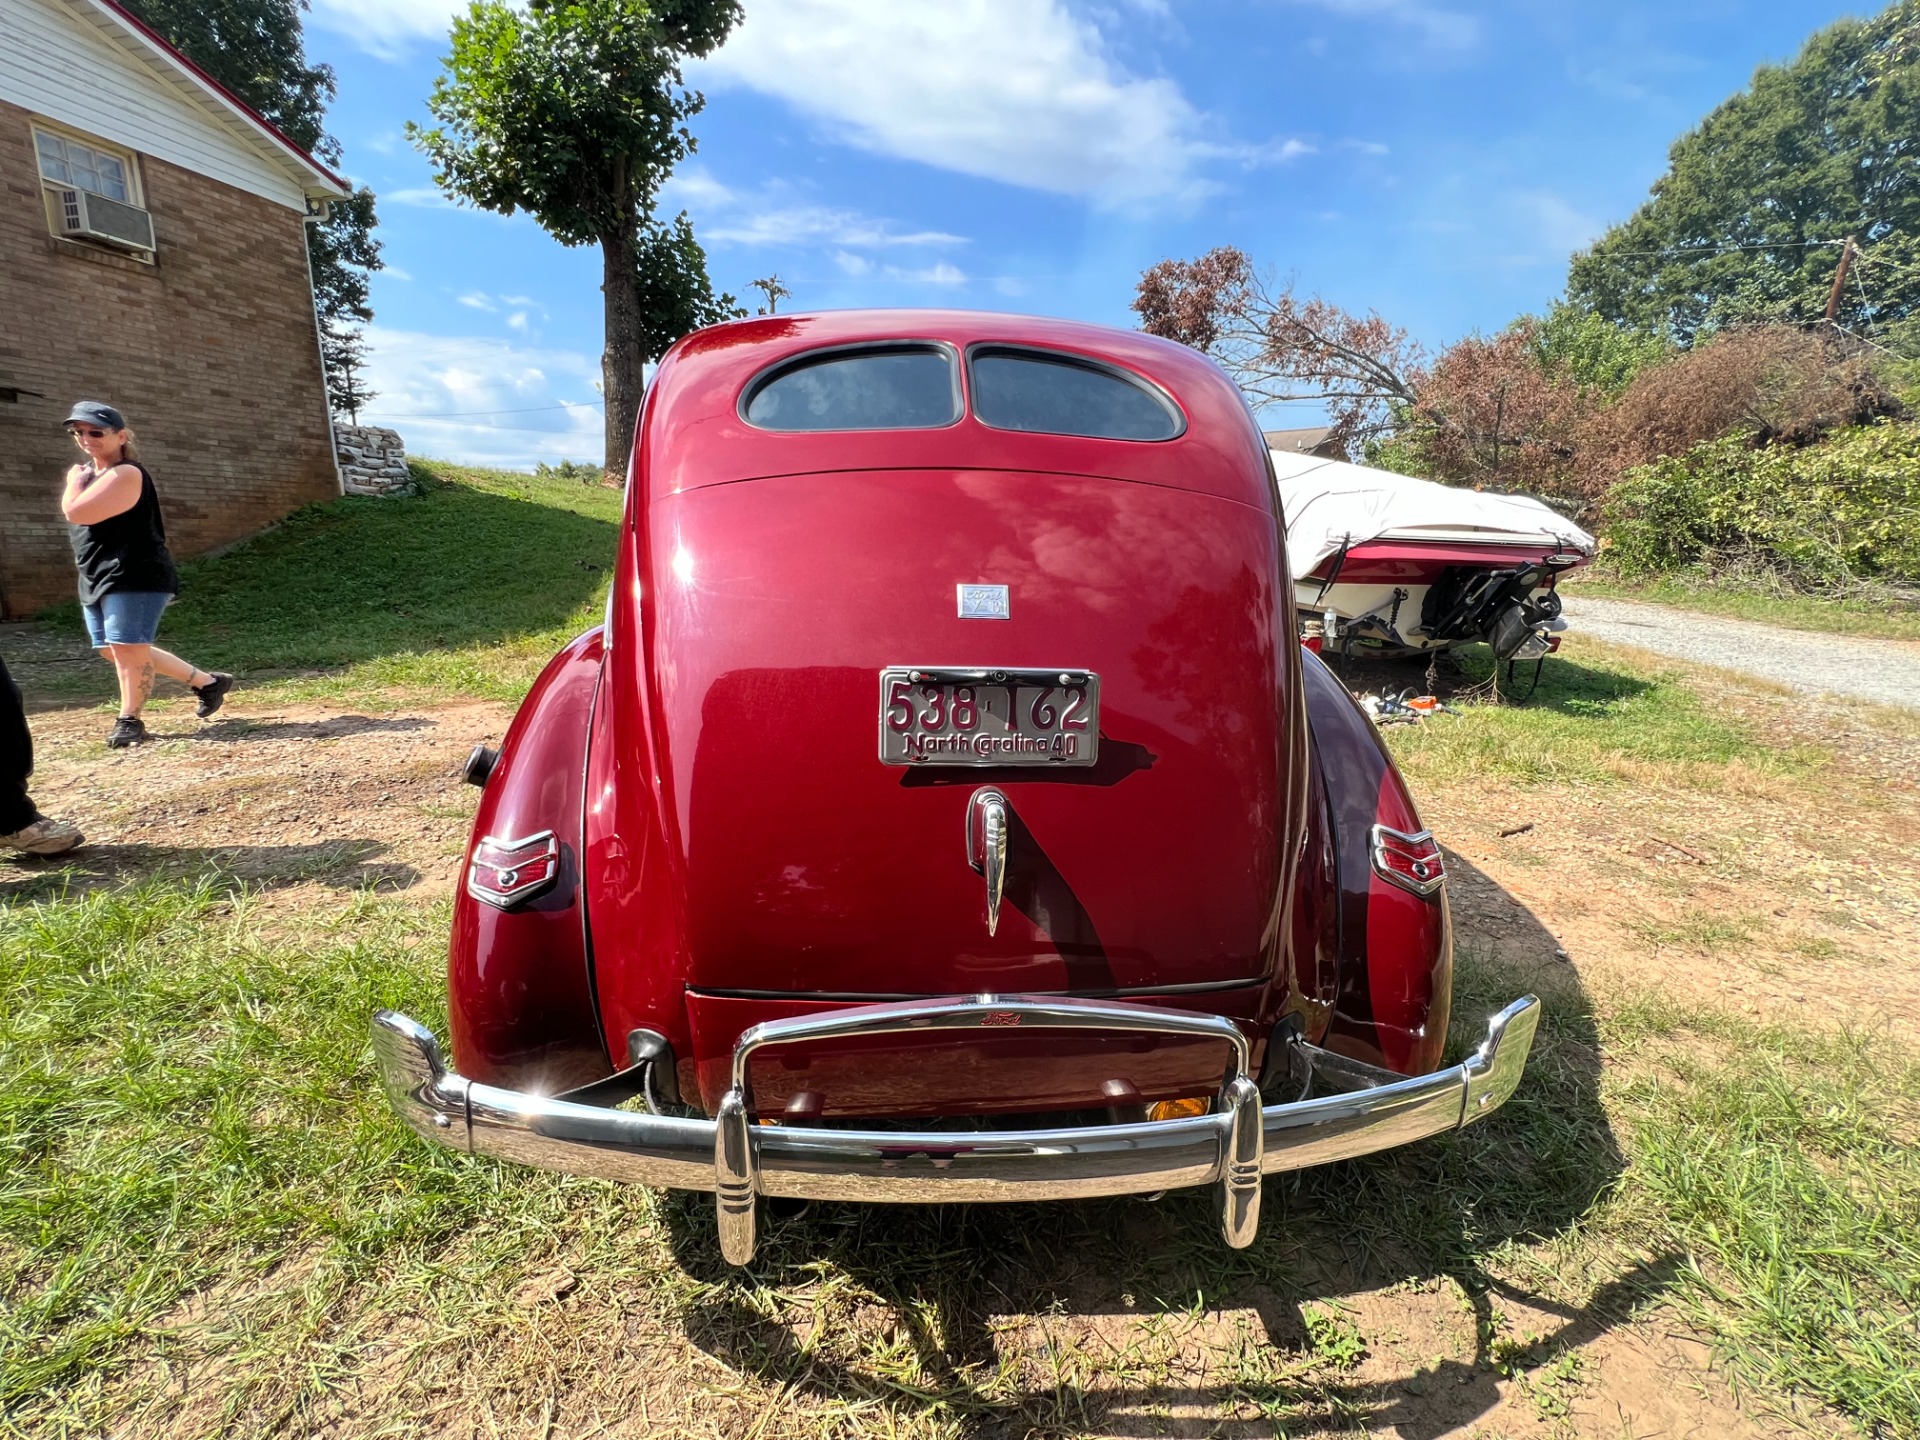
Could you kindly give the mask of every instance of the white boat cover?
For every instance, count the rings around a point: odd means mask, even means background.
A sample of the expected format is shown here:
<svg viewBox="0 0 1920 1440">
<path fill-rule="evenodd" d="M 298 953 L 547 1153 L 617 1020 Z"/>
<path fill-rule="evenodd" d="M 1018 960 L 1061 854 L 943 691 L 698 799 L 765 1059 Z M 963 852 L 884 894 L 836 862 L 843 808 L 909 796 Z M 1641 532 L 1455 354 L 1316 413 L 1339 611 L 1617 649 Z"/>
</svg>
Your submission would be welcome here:
<svg viewBox="0 0 1920 1440">
<path fill-rule="evenodd" d="M 1597 548 L 1593 536 L 1537 499 L 1451 487 L 1383 470 L 1276 449 L 1272 454 L 1283 506 L 1290 571 L 1297 578 L 1304 577 L 1341 549 L 1385 537 L 1468 543 L 1546 544 L 1591 557 Z"/>
</svg>

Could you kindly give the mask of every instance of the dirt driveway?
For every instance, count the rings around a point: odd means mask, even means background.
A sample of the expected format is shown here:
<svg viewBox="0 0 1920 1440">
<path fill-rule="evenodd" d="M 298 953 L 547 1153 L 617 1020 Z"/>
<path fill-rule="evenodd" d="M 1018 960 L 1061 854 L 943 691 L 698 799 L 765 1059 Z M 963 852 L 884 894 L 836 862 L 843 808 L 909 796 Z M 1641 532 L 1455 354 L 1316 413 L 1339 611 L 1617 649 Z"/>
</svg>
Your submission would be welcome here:
<svg viewBox="0 0 1920 1440">
<path fill-rule="evenodd" d="M 1564 599 L 1566 617 L 1574 629 L 1614 643 L 1638 647 L 1671 657 L 1748 674 L 1813 695 L 1834 695 L 1920 710 L 1920 643 L 1824 634 L 1699 613 L 1657 604 L 1596 598 L 1577 594 L 1577 588 Z"/>
<path fill-rule="evenodd" d="M 1888 963 L 1920 942 L 1920 878 L 1895 869 L 1920 848 L 1912 783 L 1886 800 L 1888 776 L 1919 774 L 1920 736 L 1889 731 L 1865 711 L 1808 709 L 1729 685 L 1722 698 L 1775 725 L 1854 735 L 1832 778 L 1839 794 L 1881 792 L 1878 804 L 1851 808 L 1838 841 L 1768 777 L 1708 802 L 1647 787 L 1604 795 L 1464 784 L 1421 796 L 1429 822 L 1451 850 L 1457 945 L 1549 999 L 1645 982 L 1653 966 L 1678 993 L 1794 1024 L 1856 1006 L 1920 1036 L 1920 986 L 1911 967 Z M 43 809 L 81 822 L 91 841 L 71 876 L 84 886 L 217 868 L 260 885 L 290 926 L 331 913 L 343 894 L 373 885 L 429 906 L 447 896 L 476 798 L 457 770 L 476 741 L 497 741 L 511 713 L 499 704 L 459 703 L 358 714 L 337 705 L 259 703 L 240 692 L 216 724 L 194 722 L 184 700 L 164 701 L 150 715 L 157 743 L 124 753 L 103 750 L 101 711 L 48 710 L 33 717 L 42 759 L 34 790 Z M 1503 1334 L 1551 1338 L 1566 1360 L 1555 1374 L 1482 1364 L 1492 1310 L 1445 1279 L 1381 1281 L 1366 1257 L 1333 1253 L 1315 1263 L 1340 1269 L 1331 1320 L 1360 1336 L 1341 1402 L 1373 1428 L 1420 1440 L 1446 1435 L 1742 1438 L 1835 1428 L 1816 1415 L 1757 1410 L 1738 1399 L 1705 1344 L 1667 1312 L 1596 1304 L 1574 1314 L 1523 1292 L 1494 1293 Z M 851 1434 L 847 1413 L 828 1419 L 806 1391 L 769 1386 L 713 1340 L 636 1315 L 630 1299 L 570 1269 L 562 1236 L 559 1286 L 532 1296 L 521 1348 L 448 1357 L 435 1389 L 437 1435 Z M 1304 1320 L 1291 1307 L 1199 1310 L 1179 1325 L 1140 1315 L 1088 1275 L 1089 1301 L 976 1317 L 976 1342 L 1000 1367 L 1081 1371 L 1087 1395 L 1154 1355 L 1185 1403 L 1106 1407 L 1096 1434 L 1261 1434 L 1257 1408 L 1222 1430 L 1235 1363 L 1248 1344 L 1296 1344 Z M 340 1434 L 391 1425 L 396 1391 L 362 1380 L 341 1393 Z M 47 865 L 0 862 L 0 903 L 45 897 L 55 885 Z M 554 1386 L 535 1402 L 522 1386 L 551 1373 Z M 1142 1209 L 1142 1244 L 1160 1234 L 1150 1209 Z"/>
</svg>

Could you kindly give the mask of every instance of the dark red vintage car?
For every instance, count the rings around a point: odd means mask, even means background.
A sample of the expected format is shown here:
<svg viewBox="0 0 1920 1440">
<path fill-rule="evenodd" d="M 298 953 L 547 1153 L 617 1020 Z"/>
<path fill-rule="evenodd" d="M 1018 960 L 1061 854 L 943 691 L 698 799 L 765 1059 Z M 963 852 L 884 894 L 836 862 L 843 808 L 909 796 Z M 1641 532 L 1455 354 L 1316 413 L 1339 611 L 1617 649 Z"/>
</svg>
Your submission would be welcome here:
<svg viewBox="0 0 1920 1440">
<path fill-rule="evenodd" d="M 1443 859 L 1369 721 L 1296 634 L 1275 479 L 1260 430 L 1231 381 L 1199 353 L 1136 332 L 984 313 L 862 312 L 738 321 L 686 337 L 664 358 L 640 416 L 607 620 L 558 654 L 531 690 L 497 754 L 477 751 L 469 776 L 484 785 L 454 918 L 449 971 L 454 1072 L 428 1029 L 391 1011 L 374 1019 L 375 1049 L 392 1104 L 428 1140 L 552 1169 L 716 1193 L 723 1253 L 751 1259 L 759 1196 L 918 1203 L 1060 1199 L 1215 1185 L 1227 1244 L 1252 1241 L 1264 1175 L 1379 1150 L 1467 1124 L 1501 1104 L 1518 1084 L 1539 1016 L 1531 996 L 1495 1015 L 1477 1051 L 1442 1070 L 1452 977 Z"/>
</svg>

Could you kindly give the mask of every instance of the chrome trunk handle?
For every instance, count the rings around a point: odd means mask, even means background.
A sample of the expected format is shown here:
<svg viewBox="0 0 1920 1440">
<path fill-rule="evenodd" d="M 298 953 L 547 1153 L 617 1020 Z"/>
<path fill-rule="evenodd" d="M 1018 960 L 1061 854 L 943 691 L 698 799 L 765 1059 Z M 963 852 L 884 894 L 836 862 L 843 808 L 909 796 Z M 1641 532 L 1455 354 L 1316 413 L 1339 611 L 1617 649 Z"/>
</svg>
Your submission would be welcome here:
<svg viewBox="0 0 1920 1440">
<path fill-rule="evenodd" d="M 987 926 L 990 937 L 995 934 L 1004 890 L 1009 832 L 1009 805 L 1004 793 L 993 787 L 983 787 L 971 796 L 967 811 L 967 853 L 970 866 L 985 878 L 987 894 Z"/>
</svg>

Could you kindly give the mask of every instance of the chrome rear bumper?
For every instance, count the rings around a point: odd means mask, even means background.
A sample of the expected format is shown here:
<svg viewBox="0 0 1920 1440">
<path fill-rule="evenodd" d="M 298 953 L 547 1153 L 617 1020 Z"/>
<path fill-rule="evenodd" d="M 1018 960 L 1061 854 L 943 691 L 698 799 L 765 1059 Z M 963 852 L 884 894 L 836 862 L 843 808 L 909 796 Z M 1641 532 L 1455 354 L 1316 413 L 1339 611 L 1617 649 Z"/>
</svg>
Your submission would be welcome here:
<svg viewBox="0 0 1920 1440">
<path fill-rule="evenodd" d="M 713 1120 L 676 1118 L 600 1107 L 487 1086 L 448 1071 L 434 1035 L 405 1015 L 382 1011 L 373 1018 L 373 1043 L 384 1086 L 395 1111 L 423 1138 L 454 1148 L 552 1170 L 716 1194 L 723 1253 L 737 1265 L 753 1258 L 756 1197 L 919 1203 L 1076 1199 L 1217 1184 L 1224 1237 L 1232 1247 L 1250 1244 L 1257 1228 L 1261 1176 L 1379 1151 L 1471 1123 L 1503 1104 L 1518 1085 L 1539 1022 L 1540 1002 L 1528 995 L 1492 1017 L 1484 1044 L 1461 1065 L 1408 1080 L 1300 1043 L 1293 1061 L 1350 1092 L 1265 1107 L 1249 1073 L 1247 1041 L 1224 1019 L 1134 1005 L 983 995 L 975 998 L 856 1007 L 751 1027 L 735 1047 L 733 1083 Z M 1013 1132 L 879 1131 L 755 1124 L 746 1080 L 748 1058 L 763 1046 L 834 1036 L 1000 1025 L 1033 1029 L 1100 1028 L 1214 1036 L 1229 1043 L 1234 1061 L 1212 1114 L 1175 1120 Z"/>
</svg>

